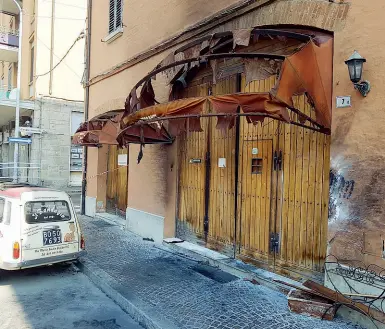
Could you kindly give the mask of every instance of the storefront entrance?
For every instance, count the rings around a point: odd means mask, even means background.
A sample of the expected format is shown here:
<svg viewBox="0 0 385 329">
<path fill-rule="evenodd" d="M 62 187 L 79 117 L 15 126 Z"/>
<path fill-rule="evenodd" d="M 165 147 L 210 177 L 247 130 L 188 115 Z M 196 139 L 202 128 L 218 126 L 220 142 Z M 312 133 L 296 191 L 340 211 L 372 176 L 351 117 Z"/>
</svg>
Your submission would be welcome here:
<svg viewBox="0 0 385 329">
<path fill-rule="evenodd" d="M 127 205 L 127 193 L 128 171 L 128 148 L 120 149 L 115 145 L 109 145 L 108 155 L 107 174 L 107 193 L 106 212 L 125 218 L 125 216 Z"/>
<path fill-rule="evenodd" d="M 214 250 L 249 261 L 278 272 L 294 277 L 303 276 L 315 276 L 321 272 L 326 255 L 329 179 L 330 136 L 317 131 L 268 118 L 255 125 L 248 123 L 246 117 L 239 117 L 233 128 L 226 130 L 216 129 L 217 117 L 201 118 L 202 132 L 189 132 L 182 135 L 179 140 L 179 184 L 177 234 L 180 238 L 204 245 Z M 188 97 L 206 95 L 210 93 L 217 95 L 239 92 L 262 92 L 271 90 L 275 83 L 275 77 L 246 84 L 244 75 L 238 74 L 221 80 L 211 87 L 210 83 L 196 84 L 192 83 L 186 90 Z M 310 117 L 316 116 L 304 96 L 294 97 L 295 107 Z M 294 112 L 291 121 L 300 120 Z M 211 111 L 208 104 L 205 111 Z"/>
</svg>

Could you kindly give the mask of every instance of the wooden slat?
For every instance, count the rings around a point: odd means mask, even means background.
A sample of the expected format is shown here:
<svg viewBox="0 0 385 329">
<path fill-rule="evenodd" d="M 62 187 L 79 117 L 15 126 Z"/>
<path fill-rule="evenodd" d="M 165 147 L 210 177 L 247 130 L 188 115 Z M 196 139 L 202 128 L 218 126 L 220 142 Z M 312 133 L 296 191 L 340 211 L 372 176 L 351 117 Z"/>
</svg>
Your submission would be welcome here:
<svg viewBox="0 0 385 329">
<path fill-rule="evenodd" d="M 301 210 L 302 194 L 301 196 L 302 188 L 302 167 L 303 141 L 303 128 L 299 127 L 296 127 L 297 132 L 296 137 L 296 165 L 295 187 L 295 194 L 294 227 L 294 242 L 293 259 L 295 263 L 299 264 L 300 260 L 301 231 Z M 295 105 L 299 107 L 299 101 L 297 97 L 295 100 Z"/>
<path fill-rule="evenodd" d="M 317 134 L 317 141 L 316 164 L 315 188 L 315 192 L 314 223 L 314 242 L 313 263 L 316 269 L 320 271 L 320 259 L 321 237 L 321 226 L 322 216 L 321 212 L 322 206 L 322 196 L 323 174 L 323 148 L 325 135 L 321 134 Z"/>
<path fill-rule="evenodd" d="M 282 122 L 278 122 L 278 152 L 282 152 L 282 157 L 281 170 L 277 174 L 277 217 L 275 227 L 275 231 L 280 234 L 280 245 L 278 257 L 282 259 L 283 253 L 286 253 L 285 247 L 282 247 L 286 244 L 287 234 L 287 226 L 286 217 L 284 220 L 283 215 L 284 191 L 284 183 L 285 161 L 285 124 Z"/>
<path fill-rule="evenodd" d="M 316 150 L 317 132 L 309 131 L 310 138 L 309 141 L 309 156 L 308 187 L 308 194 L 307 201 L 308 199 L 308 204 L 307 219 L 308 217 L 307 230 L 306 255 L 308 256 L 306 259 L 306 267 L 312 269 L 316 270 L 313 263 L 314 258 L 315 246 L 314 225 L 314 221 L 315 217 L 314 214 L 315 206 L 314 202 L 316 178 L 315 179 L 316 155 Z"/>
<path fill-rule="evenodd" d="M 241 212 L 241 248 L 246 248 L 246 235 L 248 219 L 247 216 L 248 214 L 246 210 L 247 206 L 247 193 L 248 193 L 246 181 L 248 176 L 247 173 L 247 142 L 245 142 L 245 137 L 247 133 L 246 128 L 246 124 L 243 117 L 241 120 L 242 124 L 242 133 L 243 137 L 241 140 L 242 150 L 242 154 L 240 154 L 240 161 L 239 161 L 241 168 L 241 173 L 240 171 L 242 184 L 241 189 L 242 193 L 241 198 L 241 206 L 240 204 Z"/>
<path fill-rule="evenodd" d="M 263 243 L 264 249 L 267 255 L 269 252 L 269 245 L 270 237 L 269 239 L 270 232 L 271 210 L 271 206 L 270 208 L 271 203 L 272 183 L 272 168 L 273 152 L 272 141 L 268 140 L 264 142 L 264 150 L 266 150 L 265 157 L 266 155 L 266 171 L 265 169 L 266 175 L 266 183 L 265 188 L 266 190 L 264 199 L 262 199 L 265 203 L 265 211 L 266 211 L 265 215 L 264 222 Z"/>
<path fill-rule="evenodd" d="M 187 157 L 186 152 L 186 140 L 185 135 L 182 135 L 179 140 L 180 142 L 180 166 L 179 175 L 180 173 L 179 198 L 179 213 L 178 220 L 186 221 L 186 206 L 184 200 L 185 191 L 185 187 L 186 183 L 185 184 L 186 166 L 186 161 Z"/>
<path fill-rule="evenodd" d="M 123 166 L 118 168 L 117 173 L 117 206 L 120 211 L 124 213 L 126 212 L 127 204 L 127 194 L 128 188 L 127 190 L 128 176 L 128 166 Z M 127 165 L 128 163 L 128 150 L 129 149 L 125 148 L 124 149 L 120 149 L 118 150 L 118 154 L 125 155 L 127 158 Z"/>
<path fill-rule="evenodd" d="M 309 175 L 309 129 L 302 129 L 303 144 L 302 153 L 302 178 L 301 201 L 300 205 L 301 209 L 301 216 L 300 239 L 300 265 L 305 267 L 306 263 L 307 256 L 306 252 L 307 248 L 307 222 L 309 219 L 307 215 L 307 207 L 308 209 L 307 200 L 308 195 Z M 304 96 L 300 96 L 300 108 L 304 109 L 305 114 L 307 114 L 307 107 L 306 105 L 307 101 Z M 310 259 L 312 258 L 310 254 Z"/>
<path fill-rule="evenodd" d="M 246 141 L 245 145 L 245 149 L 244 160 L 246 163 L 245 181 L 246 187 L 246 200 L 245 205 L 246 217 L 245 215 L 246 222 L 245 233 L 244 231 L 246 243 L 245 245 L 246 249 L 254 249 L 251 244 L 250 238 L 250 234 L 253 227 L 252 223 L 255 218 L 251 211 L 252 188 L 252 183 L 251 185 L 252 180 L 250 176 L 250 164 L 251 160 L 250 143 Z M 250 128 L 247 124 L 247 135 L 250 136 Z"/>
<path fill-rule="evenodd" d="M 283 158 L 282 170 L 283 178 L 283 201 L 282 205 L 281 226 L 281 248 L 280 250 L 281 258 L 284 262 L 288 261 L 289 252 L 289 248 L 291 240 L 291 236 L 289 234 L 289 222 L 290 194 L 290 173 L 291 135 L 290 124 L 283 124 L 284 143 Z"/>
<path fill-rule="evenodd" d="M 117 165 L 117 146 L 113 145 L 111 145 L 110 147 L 109 145 L 108 156 L 108 162 L 107 171 L 108 169 L 107 178 L 107 198 L 113 200 L 115 199 L 117 186 L 116 185 L 116 181 L 117 171 L 116 173 Z"/>
</svg>

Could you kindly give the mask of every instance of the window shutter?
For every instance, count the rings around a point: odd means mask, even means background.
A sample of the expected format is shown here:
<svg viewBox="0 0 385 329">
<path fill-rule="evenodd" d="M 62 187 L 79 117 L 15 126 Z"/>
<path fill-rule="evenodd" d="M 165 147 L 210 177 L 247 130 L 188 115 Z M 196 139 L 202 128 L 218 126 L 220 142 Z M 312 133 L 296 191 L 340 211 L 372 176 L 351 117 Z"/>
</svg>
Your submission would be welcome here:
<svg viewBox="0 0 385 329">
<path fill-rule="evenodd" d="M 115 29 L 121 27 L 122 23 L 122 0 L 116 0 L 116 24 Z"/>
<path fill-rule="evenodd" d="M 109 33 L 112 33 L 115 29 L 115 4 L 116 0 L 110 0 L 109 5 Z"/>
<path fill-rule="evenodd" d="M 30 59 L 30 82 L 33 82 L 34 78 L 34 59 L 35 55 L 34 50 L 34 46 L 32 45 L 31 44 L 30 53 L 31 51 L 30 56 L 31 56 Z"/>
</svg>

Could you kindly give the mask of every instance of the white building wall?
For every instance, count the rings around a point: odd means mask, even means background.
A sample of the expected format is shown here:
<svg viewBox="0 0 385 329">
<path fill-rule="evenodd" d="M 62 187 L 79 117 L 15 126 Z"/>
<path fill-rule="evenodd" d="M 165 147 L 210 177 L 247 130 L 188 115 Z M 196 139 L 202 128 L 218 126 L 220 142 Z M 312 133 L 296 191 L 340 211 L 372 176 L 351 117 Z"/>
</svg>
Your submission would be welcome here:
<svg viewBox="0 0 385 329">
<path fill-rule="evenodd" d="M 50 75 L 37 77 L 35 89 L 36 97 L 45 96 L 80 101 L 84 101 L 84 90 L 81 81 L 84 70 L 84 54 L 85 38 L 78 41 L 60 65 L 53 70 L 52 91 L 50 95 L 49 85 Z M 55 2 L 54 24 L 53 65 L 54 67 L 63 57 L 79 35 L 84 30 L 87 11 L 87 0 L 62 0 Z M 52 1 L 37 0 L 37 26 L 35 35 L 36 53 L 36 76 L 50 71 L 51 35 L 51 31 Z"/>
</svg>

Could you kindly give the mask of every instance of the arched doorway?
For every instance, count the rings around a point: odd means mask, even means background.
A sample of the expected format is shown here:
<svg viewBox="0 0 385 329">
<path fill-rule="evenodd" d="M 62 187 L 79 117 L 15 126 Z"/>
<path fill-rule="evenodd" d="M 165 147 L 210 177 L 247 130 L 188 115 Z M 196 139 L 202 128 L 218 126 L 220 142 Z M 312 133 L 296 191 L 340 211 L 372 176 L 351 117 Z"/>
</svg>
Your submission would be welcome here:
<svg viewBox="0 0 385 329">
<path fill-rule="evenodd" d="M 217 130 L 217 117 L 201 118 L 202 132 L 185 132 L 179 137 L 179 169 L 177 223 L 177 236 L 185 240 L 203 245 L 226 254 L 296 278 L 303 276 L 318 277 L 322 270 L 326 254 L 329 181 L 330 136 L 322 132 L 268 118 L 255 125 L 249 123 L 246 117 L 239 117 L 234 127 L 228 130 Z M 181 98 L 210 95 L 219 95 L 236 93 L 269 92 L 276 84 L 277 76 L 247 83 L 244 68 L 238 60 L 224 60 L 217 63 L 219 75 L 213 85 L 212 68 L 200 69 L 176 97 Z M 284 55 L 291 54 L 299 42 L 289 42 L 285 45 L 262 40 L 252 50 L 268 48 Z M 315 113 L 306 96 L 294 96 L 295 108 L 314 119 Z M 298 123 L 302 120 L 299 115 L 292 113 L 291 120 Z M 204 111 L 209 113 L 213 110 L 207 105 Z"/>
<path fill-rule="evenodd" d="M 127 195 L 128 187 L 127 189 L 128 179 L 128 149 L 126 148 L 121 149 L 116 145 L 108 145 L 107 179 L 106 209 L 107 212 L 125 218 L 125 216 L 127 205 Z"/>
<path fill-rule="evenodd" d="M 258 28 L 207 35 L 173 52 L 151 72 L 137 83 L 127 99 L 127 110 L 121 121 L 122 128 L 117 139 L 123 145 L 129 145 L 128 129 L 137 129 L 142 145 L 151 140 L 151 135 L 144 129 L 150 127 L 159 133 L 165 127 L 178 140 L 179 158 L 179 175 L 177 203 L 177 236 L 185 240 L 203 244 L 208 247 L 296 277 L 304 275 L 315 276 L 320 274 L 326 254 L 327 208 L 328 201 L 332 73 L 332 36 L 322 33 L 284 31 Z M 173 101 L 163 104 L 156 103 L 151 77 L 164 71 L 173 87 L 171 94 Z M 135 90 L 143 84 L 139 98 Z"/>
</svg>

